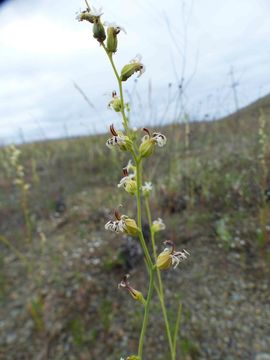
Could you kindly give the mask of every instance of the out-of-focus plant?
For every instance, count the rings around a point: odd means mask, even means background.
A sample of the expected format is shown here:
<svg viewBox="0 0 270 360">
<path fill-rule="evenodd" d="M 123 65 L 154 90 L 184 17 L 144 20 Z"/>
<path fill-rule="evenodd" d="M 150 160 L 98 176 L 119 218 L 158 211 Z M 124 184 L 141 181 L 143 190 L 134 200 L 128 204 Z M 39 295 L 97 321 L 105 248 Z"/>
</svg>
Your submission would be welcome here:
<svg viewBox="0 0 270 360">
<path fill-rule="evenodd" d="M 20 201 L 22 211 L 24 218 L 26 229 L 27 240 L 31 243 L 32 241 L 32 224 L 28 204 L 28 200 L 30 185 L 26 180 L 24 167 L 20 159 L 21 151 L 13 145 L 7 148 L 7 153 L 11 168 L 13 169 L 14 183 L 19 189 L 21 198 Z"/>
<path fill-rule="evenodd" d="M 77 19 L 91 24 L 94 37 L 104 51 L 110 63 L 118 85 L 118 93 L 114 90 L 109 105 L 112 110 L 121 115 L 123 131 L 116 129 L 114 125 L 110 126 L 111 137 L 106 142 L 107 147 L 129 154 L 132 158 L 123 169 L 123 176 L 117 187 L 122 189 L 130 196 L 136 199 L 137 209 L 137 219 L 120 213 L 119 209 L 114 210 L 115 219 L 106 222 L 105 229 L 117 233 L 138 237 L 143 250 L 149 279 L 148 291 L 145 298 L 142 292 L 134 288 L 129 281 L 129 276 L 125 275 L 118 287 L 126 289 L 133 299 L 143 307 L 144 313 L 140 336 L 139 335 L 137 354 L 128 356 L 126 360 L 142 360 L 149 315 L 153 293 L 155 288 L 159 298 L 165 323 L 170 354 L 172 360 L 176 359 L 177 342 L 181 310 L 180 305 L 175 326 L 174 333 L 170 327 L 164 296 L 164 288 L 160 271 L 177 267 L 181 261 L 186 260 L 189 254 L 186 250 L 176 251 L 174 243 L 170 240 L 165 241 L 165 249 L 158 255 L 156 249 L 155 234 L 165 229 L 165 225 L 161 219 L 152 221 L 149 200 L 152 190 L 152 185 L 149 181 L 143 182 L 143 165 L 146 159 L 152 156 L 157 149 L 165 146 L 167 140 L 165 136 L 158 132 L 150 132 L 146 127 L 142 130 L 146 133 L 139 142 L 139 132 L 131 128 L 129 120 L 129 105 L 124 101 L 123 84 L 135 74 L 143 75 L 145 68 L 139 55 L 123 66 L 119 73 L 114 61 L 114 56 L 118 48 L 118 37 L 121 32 L 126 32 L 123 28 L 114 23 L 104 23 L 101 19 L 103 14 L 102 9 L 96 9 L 85 0 L 86 9 L 78 14 Z M 144 199 L 151 236 L 152 252 L 147 247 L 142 229 L 142 199 Z"/>
<path fill-rule="evenodd" d="M 216 231 L 220 245 L 221 246 L 226 250 L 228 251 L 230 248 L 232 244 L 232 235 L 229 230 L 228 225 L 228 218 L 226 217 L 224 217 L 222 218 L 216 222 Z"/>
<path fill-rule="evenodd" d="M 268 198 L 269 196 L 268 191 L 270 192 L 267 185 L 268 170 L 267 167 L 267 145 L 266 124 L 266 120 L 265 115 L 262 109 L 260 109 L 259 124 L 258 136 L 259 146 L 259 151 L 258 156 L 260 176 L 260 186 L 261 198 L 259 210 L 259 229 L 257 229 L 257 235 L 260 246 L 265 247 L 269 241 L 269 235 L 267 227 L 268 222 L 270 218 L 270 214 Z"/>
</svg>

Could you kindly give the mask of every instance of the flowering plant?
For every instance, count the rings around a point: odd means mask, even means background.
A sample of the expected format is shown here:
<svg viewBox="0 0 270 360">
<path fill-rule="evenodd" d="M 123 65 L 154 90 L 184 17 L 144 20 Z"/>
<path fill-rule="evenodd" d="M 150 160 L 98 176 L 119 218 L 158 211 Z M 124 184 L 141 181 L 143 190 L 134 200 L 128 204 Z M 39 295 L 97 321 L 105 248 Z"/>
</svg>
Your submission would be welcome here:
<svg viewBox="0 0 270 360">
<path fill-rule="evenodd" d="M 130 128 L 128 114 L 128 106 L 125 102 L 123 94 L 123 83 L 137 73 L 139 77 L 144 73 L 145 67 L 141 61 L 141 56 L 137 56 L 122 68 L 119 73 L 114 62 L 114 56 L 118 49 L 118 37 L 121 32 L 126 32 L 123 28 L 113 23 L 102 22 L 101 18 L 103 14 L 102 9 L 96 9 L 86 1 L 86 9 L 78 14 L 77 20 L 89 22 L 92 27 L 93 35 L 105 52 L 111 65 L 117 81 L 119 90 L 119 97 L 116 91 L 112 91 L 112 99 L 109 104 L 110 108 L 121 115 L 123 131 L 115 130 L 114 124 L 110 126 L 111 137 L 105 142 L 108 148 L 116 148 L 120 151 L 128 152 L 132 159 L 123 170 L 123 177 L 118 184 L 118 188 L 122 188 L 130 195 L 136 198 L 137 208 L 137 220 L 125 215 L 121 215 L 119 211 L 115 210 L 115 219 L 106 222 L 105 229 L 119 234 L 124 233 L 138 237 L 144 254 L 149 280 L 148 292 L 145 298 L 140 291 L 133 288 L 128 281 L 129 276 L 125 275 L 118 287 L 127 289 L 133 299 L 139 302 L 144 308 L 144 313 L 137 354 L 128 356 L 125 360 L 143 360 L 143 351 L 152 297 L 155 288 L 159 298 L 165 323 L 171 359 L 176 360 L 176 346 L 181 310 L 180 303 L 174 333 L 171 329 L 165 304 L 163 283 L 160 271 L 177 267 L 181 261 L 186 260 L 189 255 L 188 251 L 175 251 L 175 244 L 170 240 L 165 241 L 166 248 L 158 255 L 156 249 L 155 234 L 165 229 L 165 225 L 162 219 L 152 221 L 149 200 L 153 187 L 152 183 L 147 181 L 142 185 L 143 165 L 144 159 L 153 155 L 157 147 L 162 149 L 166 144 L 166 136 L 156 131 L 152 133 L 146 128 L 142 129 L 146 134 L 138 142 L 138 134 Z M 142 198 L 144 200 L 150 231 L 152 252 L 147 247 L 142 229 Z"/>
</svg>

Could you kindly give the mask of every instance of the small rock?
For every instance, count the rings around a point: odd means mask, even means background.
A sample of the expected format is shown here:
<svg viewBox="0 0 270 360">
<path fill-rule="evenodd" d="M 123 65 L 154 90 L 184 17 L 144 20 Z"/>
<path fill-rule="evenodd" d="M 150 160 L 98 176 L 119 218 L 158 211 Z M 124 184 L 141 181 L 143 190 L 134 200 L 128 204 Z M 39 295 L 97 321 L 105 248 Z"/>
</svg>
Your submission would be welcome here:
<svg viewBox="0 0 270 360">
<path fill-rule="evenodd" d="M 6 342 L 7 344 L 11 344 L 15 342 L 17 338 L 17 335 L 14 333 L 11 333 L 7 334 L 6 338 Z"/>
<path fill-rule="evenodd" d="M 268 353 L 260 353 L 255 356 L 255 360 L 270 360 L 270 354 Z"/>
</svg>

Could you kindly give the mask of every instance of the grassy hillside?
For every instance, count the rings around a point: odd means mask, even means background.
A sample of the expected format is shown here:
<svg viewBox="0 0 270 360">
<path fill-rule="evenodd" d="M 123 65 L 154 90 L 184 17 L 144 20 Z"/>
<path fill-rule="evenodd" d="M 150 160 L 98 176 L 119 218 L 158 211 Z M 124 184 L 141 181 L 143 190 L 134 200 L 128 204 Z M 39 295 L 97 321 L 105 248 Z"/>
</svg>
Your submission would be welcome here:
<svg viewBox="0 0 270 360">
<path fill-rule="evenodd" d="M 116 191 L 116 185 L 122 177 L 122 169 L 129 159 L 121 152 L 121 166 L 115 152 L 105 148 L 106 135 L 21 145 L 19 163 L 24 166 L 25 180 L 30 186 L 27 208 L 31 224 L 32 241 L 27 241 L 27 230 L 22 209 L 22 193 L 13 181 L 16 177 L 7 149 L 0 149 L 0 250 L 0 295 L 2 304 L 0 312 L 1 327 L 0 358 L 7 359 L 119 359 L 125 348 L 136 349 L 133 333 L 139 331 L 141 309 L 133 304 L 127 294 L 117 290 L 117 284 L 125 272 L 130 271 L 138 286 L 144 291 L 143 261 L 136 241 L 104 233 L 104 225 L 112 216 L 114 207 L 122 203 L 125 213 L 134 214 L 134 208 L 125 192 Z M 235 114 L 215 122 L 207 122 L 169 125 L 162 129 L 169 141 L 164 152 L 157 149 L 155 156 L 145 162 L 147 179 L 156 184 L 151 204 L 157 217 L 161 214 L 167 226 L 166 233 L 159 236 L 159 248 L 165 239 L 173 239 L 177 245 L 186 247 L 192 253 L 191 260 L 183 265 L 182 269 L 164 275 L 168 288 L 168 307 L 178 295 L 184 305 L 180 344 L 183 359 L 252 359 L 270 350 L 269 321 L 270 309 L 268 300 L 269 282 L 269 260 L 270 206 L 265 193 L 270 183 L 269 167 L 270 161 L 269 131 L 270 127 L 270 96 L 266 96 Z M 159 328 L 163 326 L 161 317 L 152 320 L 151 330 L 154 335 L 146 346 L 147 359 L 162 359 L 164 339 L 159 337 Z M 171 307 L 171 317 L 173 321 L 175 308 Z M 123 313 L 129 313 L 128 321 Z M 146 238 L 149 231 L 145 225 Z M 151 170 L 146 170 L 151 161 Z"/>
</svg>

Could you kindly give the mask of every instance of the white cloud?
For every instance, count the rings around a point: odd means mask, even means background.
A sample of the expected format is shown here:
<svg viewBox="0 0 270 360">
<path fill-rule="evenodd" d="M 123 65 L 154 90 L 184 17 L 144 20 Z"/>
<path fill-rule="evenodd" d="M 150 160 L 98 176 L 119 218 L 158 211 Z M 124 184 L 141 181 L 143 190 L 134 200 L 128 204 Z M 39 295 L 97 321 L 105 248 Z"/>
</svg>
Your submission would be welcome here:
<svg viewBox="0 0 270 360">
<path fill-rule="evenodd" d="M 220 113 L 232 110 L 233 103 L 230 97 L 230 80 L 227 73 L 234 64 L 237 79 L 243 72 L 239 88 L 239 98 L 241 105 L 257 97 L 261 88 L 265 92 L 270 91 L 268 70 L 269 42 L 270 31 L 268 17 L 270 6 L 268 0 L 228 0 L 224 3 L 213 0 L 194 0 L 192 10 L 190 1 L 183 2 L 179 0 L 99 0 L 95 5 L 102 5 L 104 10 L 104 20 L 115 21 L 126 28 L 128 35 L 120 34 L 119 45 L 120 49 L 116 57 L 116 63 L 120 68 L 136 54 L 141 52 L 147 71 L 137 84 L 138 94 L 143 104 L 147 109 L 144 117 L 138 108 L 136 121 L 160 119 L 166 105 L 168 94 L 168 83 L 173 82 L 172 92 L 177 93 L 175 70 L 180 78 L 183 65 L 183 51 L 186 57 L 184 77 L 188 78 L 194 70 L 197 62 L 196 54 L 199 49 L 197 72 L 186 95 L 188 109 L 193 115 L 205 112 Z M 1 51 L 0 64 L 0 138 L 8 139 L 19 133 L 18 128 L 23 128 L 27 139 L 40 136 L 42 127 L 49 136 L 62 135 L 65 123 L 71 133 L 83 132 L 88 128 L 96 128 L 100 131 L 113 121 L 120 122 L 113 114 L 104 110 L 108 99 L 104 94 L 115 89 L 116 83 L 107 60 L 99 46 L 92 37 L 90 24 L 75 22 L 75 12 L 85 6 L 83 0 L 57 0 L 15 0 L 0 9 L 0 47 Z M 73 86 L 73 81 L 79 84 L 99 111 L 91 110 Z M 148 109 L 148 83 L 151 78 L 154 109 Z M 178 48 L 174 45 L 165 20 L 166 15 Z M 132 81 L 124 86 L 131 90 L 134 84 Z M 186 46 L 184 33 L 187 29 Z M 203 103 L 199 112 L 199 102 Z M 176 112 L 171 110 L 171 117 Z"/>
</svg>

